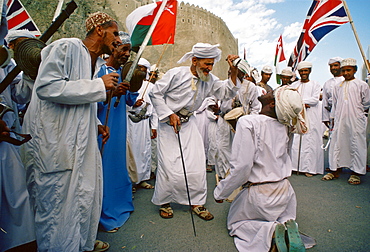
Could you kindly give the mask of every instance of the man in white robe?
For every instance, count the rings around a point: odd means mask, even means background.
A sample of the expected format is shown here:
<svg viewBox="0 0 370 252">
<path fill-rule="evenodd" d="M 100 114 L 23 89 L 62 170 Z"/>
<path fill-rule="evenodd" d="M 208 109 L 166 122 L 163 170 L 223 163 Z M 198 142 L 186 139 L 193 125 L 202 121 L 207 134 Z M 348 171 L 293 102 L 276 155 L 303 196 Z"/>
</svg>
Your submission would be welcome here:
<svg viewBox="0 0 370 252">
<path fill-rule="evenodd" d="M 150 94 L 154 106 L 160 121 L 158 128 L 158 162 L 157 177 L 154 194 L 152 198 L 153 203 L 160 206 L 160 216 L 164 218 L 173 218 L 173 211 L 169 203 L 173 202 L 184 205 L 189 205 L 178 139 L 180 137 L 189 189 L 190 201 L 193 211 L 201 218 L 207 220 L 213 219 L 213 215 L 204 207 L 206 200 L 207 191 L 205 163 L 206 163 L 202 139 L 195 123 L 192 113 L 199 108 L 206 97 L 213 96 L 217 99 L 234 97 L 240 84 L 237 78 L 237 68 L 232 65 L 232 61 L 239 57 L 235 55 L 229 55 L 227 59 L 231 68 L 231 78 L 225 81 L 221 81 L 214 75 L 210 73 L 215 62 L 219 61 L 221 57 L 221 51 L 217 45 L 199 43 L 194 45 L 192 51 L 185 54 L 179 63 L 191 59 L 191 68 L 184 66 L 170 69 L 161 79 L 157 81 Z M 181 116 L 182 124 L 179 116 Z"/>
<path fill-rule="evenodd" d="M 150 179 L 151 173 L 151 139 L 156 137 L 157 132 L 158 119 L 152 104 L 149 94 L 154 85 L 152 82 L 149 82 L 149 73 L 147 76 L 141 87 L 138 91 L 138 99 L 132 107 L 129 106 L 127 124 L 128 128 L 127 135 L 128 141 L 130 142 L 137 170 L 138 181 L 135 183 L 140 187 L 146 189 L 152 189 L 155 187 L 146 181 Z M 148 73 L 150 69 L 150 64 L 145 58 L 140 58 L 138 65 L 141 69 L 143 71 Z M 133 117 L 135 121 L 129 119 Z"/>
<path fill-rule="evenodd" d="M 90 251 L 97 249 L 104 251 L 109 248 L 109 244 L 99 241 L 95 242 L 101 210 L 102 200 L 102 163 L 97 141 L 98 133 L 102 133 L 103 141 L 107 140 L 109 133 L 107 128 L 101 125 L 97 117 L 97 102 L 106 100 L 106 90 L 113 90 L 118 84 L 118 73 L 111 73 L 96 79 L 99 70 L 105 61 L 98 57 L 104 53 L 111 54 L 114 49 L 121 41 L 118 35 L 119 30 L 116 22 L 109 15 L 99 12 L 90 15 L 86 21 L 87 37 L 83 40 L 75 38 L 57 40 L 41 51 L 41 62 L 35 83 L 30 104 L 25 117 L 23 131 L 32 135 L 33 139 L 24 146 L 23 159 L 27 173 L 28 187 L 35 212 L 36 234 L 39 251 Z M 119 85 L 117 90 L 123 89 Z"/>
<path fill-rule="evenodd" d="M 234 241 L 238 251 L 270 251 L 272 238 L 276 227 L 283 227 L 281 236 L 284 237 L 285 227 L 281 226 L 286 222 L 293 223 L 296 216 L 296 198 L 295 193 L 290 183 L 287 179 L 291 174 L 293 168 L 288 152 L 289 139 L 287 126 L 282 123 L 283 117 L 279 118 L 278 109 L 286 116 L 288 110 L 292 110 L 292 114 L 296 119 L 303 108 L 303 104 L 299 94 L 287 86 L 278 89 L 283 89 L 278 97 L 285 97 L 285 104 L 288 104 L 288 108 L 283 108 L 277 101 L 276 90 L 258 98 L 262 104 L 262 109 L 259 115 L 249 115 L 241 117 L 238 122 L 232 148 L 231 168 L 230 175 L 220 181 L 214 192 L 216 202 L 221 203 L 236 189 L 243 185 L 242 191 L 235 198 L 230 207 L 227 222 L 230 236 L 234 236 Z M 287 252 L 285 241 L 278 248 L 284 247 Z M 302 241 L 298 246 L 304 249 Z M 292 228 L 287 224 L 288 230 Z M 289 239 L 289 244 L 293 242 Z"/>
<path fill-rule="evenodd" d="M 342 58 L 338 57 L 334 57 L 334 58 L 329 59 L 328 66 L 329 64 L 330 71 L 333 76 L 333 78 L 331 78 L 325 82 L 322 91 L 322 121 L 328 129 L 329 131 L 329 136 L 331 133 L 332 127 L 329 122 L 330 120 L 330 113 L 332 106 L 332 95 L 333 87 L 344 80 L 344 78 L 341 73 L 340 64 Z M 330 144 L 329 147 L 329 168 L 331 167 L 330 162 L 333 148 L 330 148 Z M 331 137 L 330 141 L 332 145 L 333 143 L 333 139 Z"/>
<path fill-rule="evenodd" d="M 273 72 L 271 67 L 267 65 L 263 67 L 261 71 L 261 81 L 257 82 L 257 84 L 255 85 L 262 87 L 267 92 L 271 91 L 272 90 L 271 86 L 267 84 L 271 77 Z"/>
<path fill-rule="evenodd" d="M 26 172 L 20 157 L 19 151 L 19 147 L 15 146 L 0 139 L 0 190 L 1 194 L 0 199 L 0 252 L 6 251 L 13 248 L 17 251 L 37 251 L 34 220 L 34 215 L 30 203 L 30 199 L 26 184 Z M 12 99 L 11 94 L 11 90 L 21 79 L 16 77 L 11 84 L 0 94 L 0 103 L 13 109 L 13 111 L 6 112 L 0 120 L 0 136 L 7 136 L 17 138 L 13 133 L 9 133 L 9 130 L 13 130 L 19 133 L 19 123 L 17 111 L 17 105 Z M 0 69 L 0 83 L 7 75 L 16 65 L 11 61 L 6 67 Z"/>
<path fill-rule="evenodd" d="M 349 58 L 341 61 L 341 68 L 342 74 L 345 80 L 336 84 L 333 88 L 333 101 L 330 119 L 333 120 L 334 127 L 332 135 L 332 142 L 330 146 L 333 150 L 331 162 L 330 172 L 323 177 L 323 180 L 331 180 L 338 177 L 342 168 L 348 168 L 353 171 L 348 181 L 349 184 L 357 185 L 360 184 L 360 175 L 366 174 L 366 159 L 367 155 L 366 142 L 366 136 L 367 118 L 365 113 L 367 113 L 370 105 L 370 92 L 368 84 L 354 77 L 357 70 L 356 60 Z"/>
<path fill-rule="evenodd" d="M 206 159 L 206 170 L 207 172 L 211 172 L 213 171 L 212 166 L 214 163 L 213 161 L 209 165 L 208 152 L 210 146 L 209 131 L 211 122 L 215 122 L 215 121 L 217 117 L 211 110 L 209 106 L 213 106 L 216 105 L 216 100 L 212 97 L 207 97 L 203 102 L 199 109 L 195 111 L 194 115 L 196 119 L 196 124 L 200 133 L 202 137 Z M 211 126 L 215 126 L 214 124 Z"/>
<path fill-rule="evenodd" d="M 247 61 L 238 58 L 238 62 L 234 62 L 238 68 L 238 77 L 241 82 L 241 86 L 237 93 L 235 100 L 239 101 L 241 105 L 243 114 L 258 114 L 261 108 L 261 105 L 257 98 L 259 95 L 259 90 L 264 88 L 257 86 L 252 82 L 247 79 L 251 74 L 251 68 Z M 234 137 L 235 129 L 225 119 L 221 117 L 217 123 L 218 128 L 217 133 L 217 147 L 216 164 L 215 166 L 216 172 L 220 179 L 223 179 L 230 168 L 231 149 L 232 143 Z M 227 101 L 223 100 L 221 106 L 221 111 L 223 114 L 227 114 L 232 110 L 233 104 L 232 106 L 233 101 L 229 100 Z"/>
<path fill-rule="evenodd" d="M 323 174 L 324 170 L 324 155 L 322 148 L 322 138 L 323 134 L 321 116 L 321 107 L 319 103 L 319 100 L 321 89 L 320 85 L 315 81 L 308 79 L 312 69 L 312 63 L 305 61 L 303 61 L 298 64 L 297 68 L 300 75 L 301 79 L 291 84 L 290 86 L 297 89 L 301 95 L 306 108 L 307 118 L 308 116 L 309 132 L 306 134 L 301 136 L 296 134 L 294 136 L 291 156 L 294 169 L 292 170 L 302 172 L 308 177 L 317 174 Z"/>
</svg>

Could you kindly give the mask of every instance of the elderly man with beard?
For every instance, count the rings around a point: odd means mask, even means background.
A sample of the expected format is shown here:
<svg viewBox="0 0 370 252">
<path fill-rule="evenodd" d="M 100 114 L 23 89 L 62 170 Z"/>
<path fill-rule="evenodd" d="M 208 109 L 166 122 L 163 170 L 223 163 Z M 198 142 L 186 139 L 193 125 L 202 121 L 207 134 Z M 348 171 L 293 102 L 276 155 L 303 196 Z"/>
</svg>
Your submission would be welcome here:
<svg viewBox="0 0 370 252">
<path fill-rule="evenodd" d="M 127 124 L 126 105 L 131 106 L 135 103 L 138 93 L 129 91 L 130 84 L 121 80 L 121 73 L 123 65 L 127 62 L 130 56 L 131 46 L 130 35 L 120 30 L 119 35 L 122 41 L 108 58 L 106 64 L 102 66 L 98 74 L 99 77 L 103 76 L 110 73 L 115 72 L 119 74 L 118 82 L 123 84 L 121 85 L 123 92 L 115 92 L 110 103 L 110 114 L 108 124 L 110 131 L 110 140 L 105 144 L 104 155 L 102 156 L 103 168 L 103 200 L 102 211 L 100 219 L 100 227 L 103 231 L 112 232 L 117 232 L 120 227 L 126 222 L 134 208 L 132 201 L 132 195 L 131 182 L 126 165 L 126 140 Z M 98 105 L 98 116 L 100 121 L 104 122 L 108 108 L 108 102 L 100 102 Z M 114 107 L 118 94 L 121 94 L 121 101 L 123 101 Z"/>
<path fill-rule="evenodd" d="M 95 241 L 102 205 L 102 164 L 97 142 L 98 132 L 101 133 L 104 141 L 110 136 L 107 127 L 101 125 L 97 117 L 97 102 L 106 100 L 106 90 L 114 90 L 118 84 L 118 73 L 109 73 L 97 79 L 97 74 L 105 61 L 99 57 L 104 53 L 111 54 L 121 41 L 118 35 L 119 30 L 116 21 L 105 13 L 98 12 L 90 15 L 86 20 L 86 28 L 87 34 L 84 40 L 73 38 L 66 38 L 55 41 L 41 51 L 41 62 L 33 90 L 31 101 L 24 120 L 23 131 L 32 135 L 33 139 L 24 145 L 23 159 L 27 173 L 27 183 L 35 213 L 36 233 L 37 242 L 39 251 L 88 251 L 95 250 L 104 251 L 109 248 L 109 244 L 99 241 Z"/>
<path fill-rule="evenodd" d="M 321 108 L 319 100 L 321 88 L 318 82 L 309 79 L 312 68 L 312 63 L 305 61 L 301 61 L 297 67 L 301 79 L 299 81 L 293 82 L 290 86 L 297 89 L 300 94 L 301 94 L 307 113 L 309 128 L 309 132 L 302 136 L 295 135 L 293 139 L 292 154 L 292 159 L 294 170 L 304 173 L 307 177 L 311 177 L 316 174 L 323 174 L 324 170 L 324 159 L 322 147 L 322 138 L 323 132 L 321 118 Z"/>
<path fill-rule="evenodd" d="M 221 51 L 218 46 L 205 43 L 198 43 L 193 46 L 192 51 L 185 54 L 178 63 L 191 59 L 191 64 L 190 68 L 186 66 L 178 67 L 169 70 L 161 79 L 157 81 L 150 94 L 154 107 L 157 112 L 160 122 L 158 126 L 158 163 L 157 178 L 152 202 L 156 205 L 160 205 L 160 216 L 164 218 L 173 218 L 173 211 L 169 203 L 176 203 L 189 206 L 178 139 L 180 132 L 181 138 L 181 143 L 186 170 L 192 208 L 199 217 L 205 220 L 210 220 L 214 217 L 204 206 L 207 194 L 206 171 L 205 166 L 206 162 L 202 139 L 192 113 L 198 109 L 206 97 L 213 96 L 217 99 L 226 98 L 230 99 L 236 95 L 240 82 L 237 78 L 238 69 L 231 62 L 239 57 L 235 55 L 229 55 L 227 60 L 231 68 L 231 74 L 229 79 L 224 81 L 219 80 L 216 76 L 210 73 L 214 64 L 221 59 Z"/>
</svg>

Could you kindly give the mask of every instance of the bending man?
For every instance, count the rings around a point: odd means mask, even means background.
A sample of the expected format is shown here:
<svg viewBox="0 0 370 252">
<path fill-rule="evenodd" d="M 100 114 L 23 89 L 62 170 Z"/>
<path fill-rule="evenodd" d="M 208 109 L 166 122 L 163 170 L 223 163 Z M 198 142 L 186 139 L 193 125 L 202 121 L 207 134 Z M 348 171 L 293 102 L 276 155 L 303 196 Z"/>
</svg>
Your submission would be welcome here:
<svg viewBox="0 0 370 252">
<path fill-rule="evenodd" d="M 243 190 L 236 196 L 230 207 L 227 224 L 230 236 L 235 236 L 234 241 L 238 251 L 269 251 L 274 231 L 279 251 L 287 251 L 286 245 L 284 241 L 285 223 L 290 232 L 299 236 L 297 230 L 297 225 L 294 220 L 296 216 L 296 198 L 294 190 L 287 178 L 291 175 L 292 165 L 288 152 L 288 146 L 289 138 L 286 125 L 297 118 L 298 124 L 293 126 L 297 128 L 301 126 L 297 132 L 302 133 L 307 131 L 302 113 L 304 105 L 297 91 L 287 86 L 276 89 L 273 95 L 272 91 L 258 98 L 262 104 L 262 109 L 259 115 L 250 115 L 241 117 L 238 122 L 232 148 L 231 168 L 230 175 L 221 181 L 214 191 L 214 197 L 219 204 L 225 199 L 236 189 L 242 186 Z M 294 241 L 289 235 L 290 251 L 304 251 L 302 240 Z M 293 246 L 299 250 L 292 250 Z"/>
</svg>

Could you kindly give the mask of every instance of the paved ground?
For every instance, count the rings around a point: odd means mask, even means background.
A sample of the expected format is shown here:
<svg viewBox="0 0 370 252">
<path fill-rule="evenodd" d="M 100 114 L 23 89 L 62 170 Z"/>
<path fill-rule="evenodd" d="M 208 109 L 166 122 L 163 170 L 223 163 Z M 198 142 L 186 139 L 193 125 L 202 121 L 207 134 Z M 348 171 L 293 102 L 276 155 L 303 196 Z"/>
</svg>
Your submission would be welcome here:
<svg viewBox="0 0 370 252">
<path fill-rule="evenodd" d="M 298 202 L 297 219 L 300 231 L 316 239 L 318 245 L 308 250 L 313 252 L 338 251 L 342 252 L 370 251 L 370 242 L 366 239 L 370 237 L 370 172 L 362 178 L 362 184 L 357 186 L 349 185 L 347 181 L 350 173 L 346 171 L 339 179 L 331 181 L 320 181 L 320 175 L 309 178 L 302 175 L 293 175 L 289 179 L 295 190 Z M 215 181 L 215 173 L 207 173 L 208 185 L 208 200 L 206 206 L 215 216 L 214 220 L 206 222 L 194 215 L 197 236 L 194 237 L 188 206 L 174 205 L 174 219 L 162 219 L 158 213 L 158 207 L 150 202 L 153 190 L 140 189 L 136 192 L 134 201 L 135 209 L 130 218 L 117 233 L 109 233 L 99 232 L 98 238 L 111 244 L 110 252 L 123 251 L 225 251 L 231 252 L 236 251 L 232 238 L 228 234 L 226 226 L 226 219 L 230 203 L 216 204 L 212 196 Z"/>
</svg>

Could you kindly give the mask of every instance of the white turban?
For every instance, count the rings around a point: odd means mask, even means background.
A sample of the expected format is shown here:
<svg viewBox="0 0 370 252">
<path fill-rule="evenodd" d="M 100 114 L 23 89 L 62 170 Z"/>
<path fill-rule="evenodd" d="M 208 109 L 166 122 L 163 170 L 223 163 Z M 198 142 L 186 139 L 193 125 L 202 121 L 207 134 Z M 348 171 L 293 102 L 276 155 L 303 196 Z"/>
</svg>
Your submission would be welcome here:
<svg viewBox="0 0 370 252">
<path fill-rule="evenodd" d="M 274 90 L 275 104 L 275 109 L 277 116 L 279 122 L 287 126 L 292 126 L 292 133 L 305 134 L 308 130 L 308 126 L 306 116 L 306 111 L 301 96 L 296 89 L 288 86 L 282 86 Z"/>
<path fill-rule="evenodd" d="M 240 58 L 238 58 L 234 60 L 233 63 L 234 66 L 238 67 L 238 69 L 249 76 L 250 76 L 250 70 L 251 70 L 250 66 L 247 61 Z"/>
<path fill-rule="evenodd" d="M 25 29 L 21 30 L 10 30 L 5 38 L 5 40 L 7 43 L 8 44 L 12 41 L 19 38 L 23 37 L 30 38 L 36 38 L 29 30 Z"/>
<path fill-rule="evenodd" d="M 340 67 L 349 66 L 354 66 L 358 65 L 355 63 L 357 63 L 355 59 L 351 58 L 347 58 L 343 60 L 342 60 L 340 65 L 342 66 Z"/>
<path fill-rule="evenodd" d="M 216 104 L 216 99 L 212 97 L 207 97 L 202 103 L 202 104 L 197 111 L 197 113 L 199 113 L 203 111 L 211 105 L 216 105 L 217 103 Z"/>
<path fill-rule="evenodd" d="M 119 31 L 119 36 L 122 42 L 122 44 L 131 44 L 131 39 L 129 34 L 125 32 L 121 31 Z"/>
<path fill-rule="evenodd" d="M 138 65 L 142 65 L 142 66 L 146 67 L 147 71 L 146 74 L 146 78 L 148 81 L 149 77 L 149 73 L 151 65 L 148 60 L 147 60 L 144 58 L 140 58 L 138 62 Z"/>
<path fill-rule="evenodd" d="M 251 73 L 251 77 L 255 80 L 256 83 L 259 83 L 261 81 L 261 77 L 257 69 L 252 67 L 252 69 L 250 73 Z"/>
<path fill-rule="evenodd" d="M 263 67 L 261 71 L 262 72 L 263 72 L 267 74 L 272 74 L 272 72 L 273 72 L 271 67 L 267 65 Z"/>
<path fill-rule="evenodd" d="M 304 68 L 312 68 L 312 63 L 310 62 L 305 61 L 301 61 L 297 66 L 297 70 L 300 70 Z"/>
<path fill-rule="evenodd" d="M 334 58 L 330 58 L 328 63 L 329 65 L 333 63 L 338 62 L 340 63 L 343 59 L 340 57 L 332 57 Z"/>
<path fill-rule="evenodd" d="M 209 59 L 211 58 L 215 59 L 215 62 L 218 62 L 221 58 L 221 50 L 218 48 L 219 44 L 213 45 L 206 43 L 198 43 L 193 46 L 192 51 L 185 54 L 177 63 L 182 63 L 194 57 L 201 58 Z"/>
<path fill-rule="evenodd" d="M 293 72 L 291 68 L 292 67 L 288 67 L 284 69 L 283 69 L 281 73 L 282 76 L 287 76 L 292 77 L 293 76 Z"/>
</svg>

